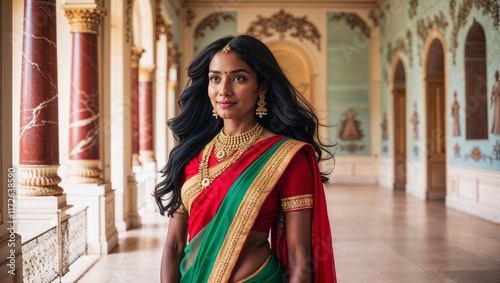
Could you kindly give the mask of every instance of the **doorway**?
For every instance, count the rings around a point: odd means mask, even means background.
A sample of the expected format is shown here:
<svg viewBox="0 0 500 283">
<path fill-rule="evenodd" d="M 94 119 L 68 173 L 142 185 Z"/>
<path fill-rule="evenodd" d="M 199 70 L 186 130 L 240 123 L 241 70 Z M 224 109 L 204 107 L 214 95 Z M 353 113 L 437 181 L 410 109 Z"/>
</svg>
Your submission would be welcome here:
<svg viewBox="0 0 500 283">
<path fill-rule="evenodd" d="M 393 87 L 392 91 L 393 97 L 393 103 L 394 139 L 394 190 L 405 190 L 406 186 L 406 167 L 407 157 L 406 134 L 406 83 L 404 66 L 400 58 L 397 63 L 393 78 Z"/>
<path fill-rule="evenodd" d="M 430 200 L 438 200 L 446 198 L 446 160 L 445 103 L 445 73 L 444 50 L 443 46 L 440 40 L 434 38 L 428 50 L 425 72 L 425 86 L 426 96 L 425 98 L 426 120 L 427 174 L 427 190 L 426 197 Z"/>
</svg>

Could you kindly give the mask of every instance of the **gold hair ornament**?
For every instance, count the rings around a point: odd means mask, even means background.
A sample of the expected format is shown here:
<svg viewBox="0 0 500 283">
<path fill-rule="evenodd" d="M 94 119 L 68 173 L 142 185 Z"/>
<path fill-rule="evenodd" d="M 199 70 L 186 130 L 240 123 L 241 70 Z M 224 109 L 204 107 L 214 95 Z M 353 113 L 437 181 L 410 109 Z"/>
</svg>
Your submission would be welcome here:
<svg viewBox="0 0 500 283">
<path fill-rule="evenodd" d="M 231 49 L 230 46 L 230 42 L 232 41 L 229 41 L 226 46 L 222 49 L 222 53 L 223 51 L 226 55 Z"/>
</svg>

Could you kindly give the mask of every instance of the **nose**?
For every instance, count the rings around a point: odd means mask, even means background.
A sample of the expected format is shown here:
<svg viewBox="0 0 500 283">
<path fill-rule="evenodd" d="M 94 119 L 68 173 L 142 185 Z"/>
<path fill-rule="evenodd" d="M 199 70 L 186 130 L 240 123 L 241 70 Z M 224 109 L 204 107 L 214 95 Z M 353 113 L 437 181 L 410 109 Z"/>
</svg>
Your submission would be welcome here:
<svg viewBox="0 0 500 283">
<path fill-rule="evenodd" d="M 223 96 L 231 96 L 232 94 L 232 90 L 231 83 L 230 79 L 224 78 L 222 78 L 222 80 L 220 84 L 219 85 L 219 90 L 218 95 Z"/>
</svg>

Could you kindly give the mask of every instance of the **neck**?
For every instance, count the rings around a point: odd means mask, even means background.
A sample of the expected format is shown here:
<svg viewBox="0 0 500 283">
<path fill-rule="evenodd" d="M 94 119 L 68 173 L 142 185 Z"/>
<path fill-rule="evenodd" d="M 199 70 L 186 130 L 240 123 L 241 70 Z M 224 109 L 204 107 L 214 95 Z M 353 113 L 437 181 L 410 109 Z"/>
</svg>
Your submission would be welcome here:
<svg viewBox="0 0 500 283">
<path fill-rule="evenodd" d="M 243 121 L 237 121 L 226 119 L 224 121 L 224 134 L 228 136 L 234 136 L 239 135 L 253 128 L 257 122 L 255 118 Z"/>
</svg>

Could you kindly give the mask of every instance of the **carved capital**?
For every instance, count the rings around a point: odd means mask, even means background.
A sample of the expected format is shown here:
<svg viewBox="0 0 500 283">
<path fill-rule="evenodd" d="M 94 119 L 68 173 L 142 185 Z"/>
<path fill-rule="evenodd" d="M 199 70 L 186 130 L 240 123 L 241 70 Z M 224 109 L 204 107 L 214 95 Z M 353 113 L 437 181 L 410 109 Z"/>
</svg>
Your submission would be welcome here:
<svg viewBox="0 0 500 283">
<path fill-rule="evenodd" d="M 140 150 L 139 154 L 139 160 L 141 163 L 148 162 L 155 162 L 154 153 L 154 151 L 150 150 Z"/>
<path fill-rule="evenodd" d="M 152 82 L 155 72 L 156 67 L 154 66 L 150 66 L 146 67 L 140 66 L 139 69 L 139 82 Z"/>
<path fill-rule="evenodd" d="M 177 88 L 178 84 L 178 82 L 176 81 L 169 81 L 168 80 L 167 85 L 168 90 L 175 90 Z"/>
<path fill-rule="evenodd" d="M 104 10 L 96 7 L 97 8 L 64 8 L 66 18 L 68 18 L 71 26 L 71 33 L 83 33 L 100 34 L 98 32 L 102 17 L 107 14 Z"/>
<path fill-rule="evenodd" d="M 131 49 L 131 68 L 138 68 L 140 59 L 145 50 L 145 49 L 136 46 L 132 46 Z"/>
<path fill-rule="evenodd" d="M 103 182 L 102 177 L 102 171 L 99 167 L 100 160 L 69 160 L 68 162 L 70 166 L 69 175 L 69 183 L 96 183 L 98 184 Z"/>
<path fill-rule="evenodd" d="M 18 181 L 19 185 L 18 191 L 20 195 L 27 196 L 54 196 L 63 193 L 63 189 L 57 185 L 61 182 L 61 178 L 57 174 L 58 165 L 18 165 L 19 175 Z"/>
</svg>

